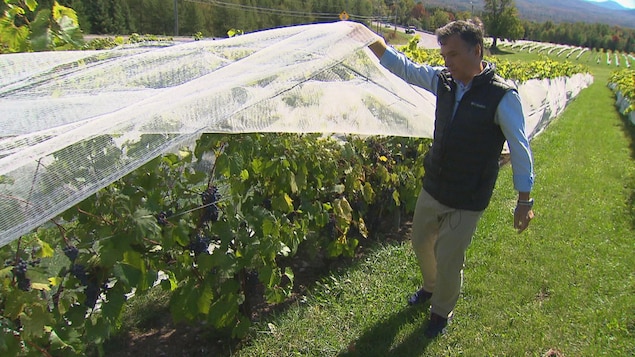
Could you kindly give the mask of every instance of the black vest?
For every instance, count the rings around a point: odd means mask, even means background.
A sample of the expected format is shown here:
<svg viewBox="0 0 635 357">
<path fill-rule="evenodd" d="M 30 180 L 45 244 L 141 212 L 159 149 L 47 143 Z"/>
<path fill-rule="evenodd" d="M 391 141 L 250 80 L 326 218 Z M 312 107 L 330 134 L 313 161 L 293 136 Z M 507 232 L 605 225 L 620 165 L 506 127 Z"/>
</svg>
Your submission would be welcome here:
<svg viewBox="0 0 635 357">
<path fill-rule="evenodd" d="M 447 70 L 440 73 L 437 95 L 435 127 L 433 144 L 424 160 L 425 173 L 423 180 L 423 188 L 440 203 L 453 208 L 477 211 L 485 210 L 491 198 L 498 174 L 499 166 L 498 162 L 505 139 L 500 127 L 494 121 L 498 105 L 507 91 L 516 89 L 506 83 L 497 75 L 493 64 L 489 64 L 486 70 L 473 79 L 471 88 L 464 94 L 458 106 L 456 114 L 452 117 L 455 102 L 456 84 Z"/>
</svg>

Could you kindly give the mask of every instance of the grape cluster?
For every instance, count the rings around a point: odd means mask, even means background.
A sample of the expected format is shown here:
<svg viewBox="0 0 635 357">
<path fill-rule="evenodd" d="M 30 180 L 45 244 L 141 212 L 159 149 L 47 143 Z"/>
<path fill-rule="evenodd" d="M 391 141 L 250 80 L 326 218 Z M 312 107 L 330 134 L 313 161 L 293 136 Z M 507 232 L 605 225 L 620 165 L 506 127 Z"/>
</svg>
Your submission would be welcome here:
<svg viewBox="0 0 635 357">
<path fill-rule="evenodd" d="M 378 159 L 383 156 L 389 159 L 390 159 L 391 155 L 391 153 L 387 150 L 383 144 L 378 141 L 371 139 L 368 145 L 371 150 L 376 157 Z"/>
<path fill-rule="evenodd" d="M 29 291 L 31 287 L 31 281 L 26 276 L 28 268 L 28 263 L 22 259 L 20 257 L 17 262 L 14 266 L 12 270 L 15 277 L 17 281 L 18 288 L 24 291 Z"/>
<path fill-rule="evenodd" d="M 195 238 L 191 240 L 188 249 L 194 253 L 195 255 L 199 255 L 199 254 L 208 252 L 209 246 L 211 242 L 211 238 L 208 237 L 201 234 L 198 234 Z"/>
<path fill-rule="evenodd" d="M 203 222 L 208 222 L 210 221 L 215 222 L 218 220 L 219 214 L 218 206 L 216 204 L 221 198 L 220 194 L 218 191 L 217 187 L 212 185 L 205 191 L 201 195 L 202 203 L 204 207 L 202 218 Z"/>
<path fill-rule="evenodd" d="M 105 290 L 106 286 L 99 283 L 95 278 L 88 273 L 83 265 L 79 264 L 73 264 L 70 269 L 70 273 L 80 281 L 81 285 L 85 286 L 84 294 L 86 298 L 84 302 L 84 305 L 90 308 L 94 308 L 103 288 L 104 288 Z"/>
<path fill-rule="evenodd" d="M 338 230 L 337 228 L 335 216 L 331 214 L 328 222 L 325 227 L 326 232 L 329 238 L 334 239 L 338 238 Z"/>
<path fill-rule="evenodd" d="M 91 280 L 86 286 L 84 293 L 86 297 L 86 300 L 84 301 L 84 305 L 92 309 L 94 308 L 99 297 L 101 293 L 101 285 Z"/>
<path fill-rule="evenodd" d="M 70 273 L 78 279 L 82 285 L 87 285 L 88 283 L 88 276 L 87 274 L 84 266 L 79 264 L 73 264 L 70 269 Z"/>
<path fill-rule="evenodd" d="M 68 245 L 63 248 L 63 252 L 68 258 L 72 262 L 74 262 L 76 259 L 79 253 L 77 247 L 70 245 Z"/>
<path fill-rule="evenodd" d="M 363 212 L 367 209 L 367 205 L 365 201 L 359 192 L 354 192 L 350 201 L 351 208 L 355 211 L 358 212 Z"/>
<path fill-rule="evenodd" d="M 157 220 L 157 223 L 162 226 L 165 226 L 169 224 L 168 218 L 171 216 L 172 216 L 173 212 L 171 211 L 162 211 L 156 216 Z"/>
<path fill-rule="evenodd" d="M 270 210 L 272 210 L 272 202 L 270 198 L 264 198 L 263 201 L 262 205 L 265 209 Z"/>
</svg>

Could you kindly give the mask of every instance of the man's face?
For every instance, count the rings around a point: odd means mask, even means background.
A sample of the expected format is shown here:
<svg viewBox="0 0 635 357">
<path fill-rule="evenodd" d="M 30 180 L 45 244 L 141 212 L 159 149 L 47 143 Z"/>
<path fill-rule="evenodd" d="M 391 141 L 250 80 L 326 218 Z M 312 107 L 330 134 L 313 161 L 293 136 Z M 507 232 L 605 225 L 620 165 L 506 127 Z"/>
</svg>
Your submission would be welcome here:
<svg viewBox="0 0 635 357">
<path fill-rule="evenodd" d="M 453 35 L 446 39 L 440 46 L 440 52 L 445 61 L 445 65 L 448 69 L 454 79 L 460 81 L 465 84 L 482 71 L 481 61 L 480 46 L 472 47 L 461 39 L 459 35 Z"/>
</svg>

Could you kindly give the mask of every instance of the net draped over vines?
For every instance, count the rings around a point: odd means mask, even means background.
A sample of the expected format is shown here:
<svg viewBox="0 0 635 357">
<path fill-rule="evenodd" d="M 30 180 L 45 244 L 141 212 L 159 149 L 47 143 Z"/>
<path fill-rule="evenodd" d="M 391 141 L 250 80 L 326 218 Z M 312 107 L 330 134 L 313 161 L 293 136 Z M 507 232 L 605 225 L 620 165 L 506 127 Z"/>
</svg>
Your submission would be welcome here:
<svg viewBox="0 0 635 357">
<path fill-rule="evenodd" d="M 227 39 L 129 46 L 99 51 L 21 53 L 0 56 L 0 218 L 0 247 L 8 244 L 152 159 L 193 141 L 203 133 L 288 132 L 348 133 L 352 134 L 433 137 L 435 97 L 426 91 L 409 85 L 385 70 L 367 47 L 377 37 L 363 25 L 347 22 L 338 23 L 302 25 L 257 32 Z M 550 93 L 540 93 L 526 109 L 530 136 L 542 126 L 546 98 L 552 98 Z"/>
<path fill-rule="evenodd" d="M 431 137 L 434 108 L 434 98 L 420 90 L 414 89 L 382 69 L 366 46 L 377 38 L 363 26 L 345 22 L 279 28 L 221 40 L 194 41 L 180 44 L 126 47 L 101 51 L 26 53 L 0 56 L 0 242 L 0 247 L 28 232 L 155 157 L 190 142 L 205 132 L 243 133 L 248 132 L 312 132 L 374 134 Z"/>
</svg>

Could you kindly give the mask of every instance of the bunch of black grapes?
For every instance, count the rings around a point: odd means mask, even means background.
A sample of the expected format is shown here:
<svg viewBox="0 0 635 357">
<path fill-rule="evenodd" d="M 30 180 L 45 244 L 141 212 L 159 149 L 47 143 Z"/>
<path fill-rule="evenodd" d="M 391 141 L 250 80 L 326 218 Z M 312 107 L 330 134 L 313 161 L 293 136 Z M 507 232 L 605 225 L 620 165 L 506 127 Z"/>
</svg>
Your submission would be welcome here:
<svg viewBox="0 0 635 357">
<path fill-rule="evenodd" d="M 91 273 L 86 271 L 86 269 L 83 265 L 75 263 L 71 265 L 70 272 L 73 276 L 79 280 L 81 285 L 85 287 L 84 292 L 86 298 L 84 302 L 84 305 L 92 309 L 94 308 L 101 293 L 102 289 L 106 289 L 107 285 L 102 283 Z"/>
<path fill-rule="evenodd" d="M 202 234 L 197 234 L 194 238 L 190 240 L 190 245 L 189 243 L 188 249 L 196 255 L 198 255 L 202 253 L 207 253 L 211 242 L 211 238 L 206 236 Z"/>
<path fill-rule="evenodd" d="M 25 291 L 29 291 L 31 287 L 31 283 L 30 279 L 25 276 L 27 272 L 29 263 L 21 258 L 18 258 L 17 262 L 13 267 L 12 271 L 15 278 L 17 282 L 17 287 L 21 290 Z"/>
<path fill-rule="evenodd" d="M 162 211 L 156 216 L 157 220 L 157 223 L 162 226 L 165 226 L 169 224 L 168 218 L 173 215 L 173 212 L 170 210 L 166 211 Z"/>
<path fill-rule="evenodd" d="M 76 259 L 79 253 L 79 251 L 77 247 L 71 245 L 67 245 L 62 249 L 64 254 L 68 257 L 71 262 L 74 262 Z"/>
<path fill-rule="evenodd" d="M 330 214 L 329 220 L 325 226 L 325 232 L 328 237 L 333 240 L 339 237 L 339 231 L 337 227 L 336 217 L 332 214 Z"/>
<path fill-rule="evenodd" d="M 203 206 L 202 221 L 205 222 L 216 222 L 219 217 L 219 210 L 217 204 L 221 197 L 216 186 L 210 185 L 207 190 L 201 193 L 201 197 Z"/>
<path fill-rule="evenodd" d="M 79 252 L 76 246 L 68 245 L 62 249 L 64 253 L 72 263 L 69 271 L 74 277 L 78 279 L 81 285 L 85 287 L 84 292 L 86 299 L 84 305 L 92 309 L 94 308 L 101 293 L 102 289 L 108 288 L 105 284 L 101 284 L 96 278 L 89 273 L 83 265 L 76 263 Z"/>
</svg>

